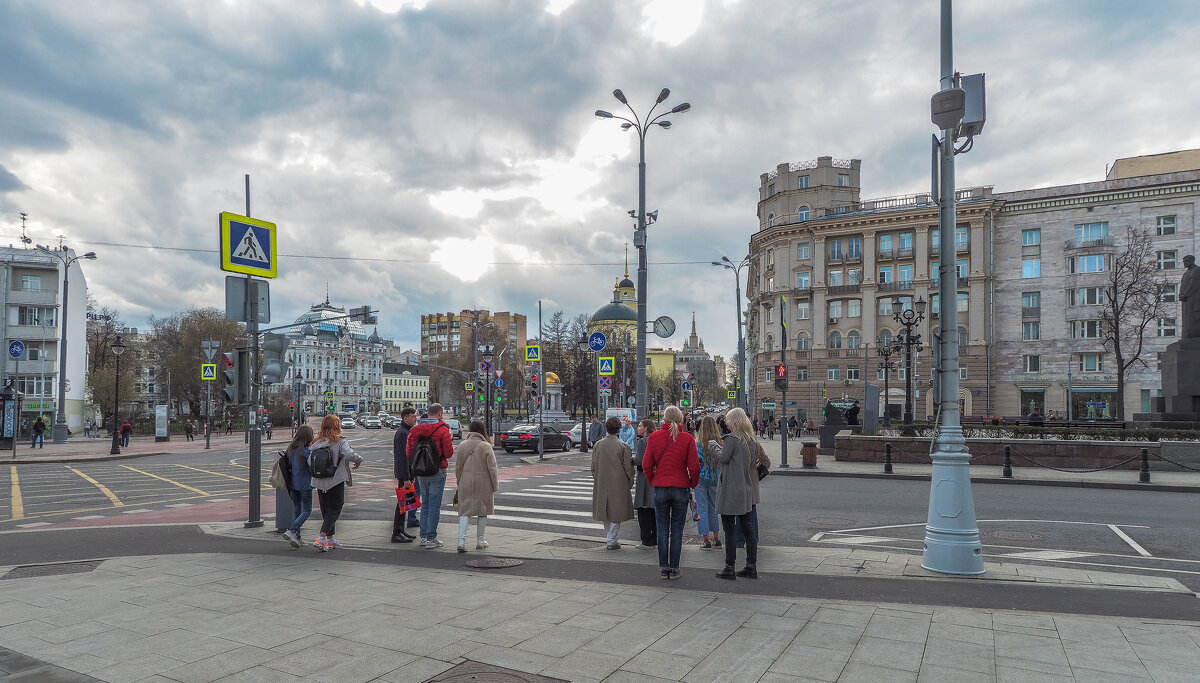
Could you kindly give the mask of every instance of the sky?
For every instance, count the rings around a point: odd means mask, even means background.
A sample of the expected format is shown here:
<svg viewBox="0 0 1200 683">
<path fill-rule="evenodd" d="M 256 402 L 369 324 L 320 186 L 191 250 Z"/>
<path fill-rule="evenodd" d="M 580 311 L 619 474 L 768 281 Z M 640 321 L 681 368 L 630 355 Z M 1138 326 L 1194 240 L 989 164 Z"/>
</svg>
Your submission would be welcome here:
<svg viewBox="0 0 1200 683">
<path fill-rule="evenodd" d="M 781 164 L 827 156 L 861 159 L 863 199 L 928 191 L 929 181 L 929 97 L 940 87 L 938 0 L 686 0 L 5 0 L 0 12 L 0 242 L 21 246 L 21 211 L 31 241 L 98 253 L 83 271 L 95 303 L 118 311 L 130 327 L 190 307 L 224 307 L 225 273 L 219 267 L 218 213 L 245 213 L 244 175 L 251 175 L 250 216 L 278 224 L 279 274 L 270 284 L 273 325 L 289 321 L 328 296 L 335 305 L 379 308 L 378 332 L 405 348 L 419 348 L 419 315 L 478 307 L 526 314 L 534 337 L 539 299 L 545 313 L 590 314 L 610 300 L 614 280 L 622 276 L 638 198 L 638 136 L 594 115 L 596 109 L 629 114 L 610 92 L 620 87 L 641 116 L 665 86 L 672 94 L 654 113 L 687 101 L 692 107 L 646 135 L 647 209 L 660 212 L 648 235 L 648 315 L 674 317 L 679 331 L 657 344 L 681 347 L 693 313 L 708 351 L 728 357 L 737 349 L 733 277 L 710 261 L 744 256 L 756 222 L 759 176 Z M 991 185 L 999 192 L 1104 179 L 1106 165 L 1121 157 L 1200 147 L 1199 4 L 1165 0 L 961 0 L 954 5 L 956 70 L 987 75 L 987 124 L 971 152 L 957 158 L 958 186 Z"/>
</svg>

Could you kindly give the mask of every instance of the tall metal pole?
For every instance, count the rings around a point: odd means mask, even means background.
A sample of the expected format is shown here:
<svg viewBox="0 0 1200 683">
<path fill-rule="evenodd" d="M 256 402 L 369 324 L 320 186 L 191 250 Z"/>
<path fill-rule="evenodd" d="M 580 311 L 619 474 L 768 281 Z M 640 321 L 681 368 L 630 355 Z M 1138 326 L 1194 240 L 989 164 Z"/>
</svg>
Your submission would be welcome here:
<svg viewBox="0 0 1200 683">
<path fill-rule="evenodd" d="M 115 365 L 114 400 L 112 430 L 113 438 L 110 453 L 112 455 L 119 455 L 121 452 L 120 448 L 119 433 L 120 428 L 119 421 L 119 398 L 120 394 L 119 390 L 120 370 L 120 353 L 114 351 L 115 359 Z M 120 344 L 120 335 L 116 341 Z"/>
<path fill-rule="evenodd" d="M 64 247 L 62 259 L 64 265 L 62 303 L 62 315 L 59 320 L 62 332 L 60 340 L 58 376 L 58 396 L 56 410 L 56 417 L 53 434 L 53 442 L 57 444 L 67 444 L 68 427 L 66 421 L 65 391 L 66 383 L 65 373 L 67 353 L 67 334 L 69 278 L 69 269 L 75 259 L 69 257 Z"/>
<path fill-rule="evenodd" d="M 244 528 L 253 528 L 262 527 L 264 523 L 261 517 L 261 433 L 258 422 L 260 394 L 260 374 L 258 324 L 259 313 L 257 292 L 253 278 L 248 275 L 246 284 L 247 326 L 252 345 L 251 359 L 252 371 L 250 382 L 249 433 L 249 483 L 248 520 L 244 523 Z M 245 174 L 246 217 L 250 217 L 251 213 L 249 174 Z"/>
<path fill-rule="evenodd" d="M 932 456 L 933 463 L 922 567 L 940 573 L 963 575 L 976 575 L 985 573 L 969 472 L 970 457 L 962 430 L 957 403 L 959 384 L 959 368 L 957 325 L 957 276 L 955 258 L 955 237 L 956 221 L 953 129 L 942 130 L 940 149 L 939 219 L 940 237 L 940 295 L 942 312 L 940 318 L 940 398 L 942 408 Z M 952 0 L 941 0 L 941 89 L 954 89 L 952 30 Z"/>
<path fill-rule="evenodd" d="M 647 269 L 646 202 L 645 127 L 639 130 L 639 183 L 638 226 L 633 240 L 639 256 L 637 298 L 637 317 L 636 360 L 635 366 L 636 378 L 636 400 L 637 414 L 640 418 L 648 415 L 648 390 L 646 370 L 647 298 Z"/>
<path fill-rule="evenodd" d="M 211 448 L 211 412 L 212 408 L 211 393 L 212 382 L 206 382 L 206 403 L 205 444 L 205 449 L 207 450 Z"/>
<path fill-rule="evenodd" d="M 787 380 L 784 380 L 781 386 L 780 414 L 781 418 L 779 424 L 782 444 L 780 468 L 785 469 L 790 468 L 787 461 L 788 441 L 786 428 L 787 424 Z M 784 300 L 781 295 L 779 307 L 781 330 L 780 362 L 786 367 L 787 332 L 786 327 L 786 308 Z"/>
<path fill-rule="evenodd" d="M 738 338 L 738 361 L 736 395 L 735 405 L 748 412 L 749 405 L 747 399 L 745 387 L 746 348 L 743 327 L 743 319 L 741 303 L 740 278 L 740 268 L 734 271 L 735 279 L 735 301 L 737 312 Z"/>
</svg>

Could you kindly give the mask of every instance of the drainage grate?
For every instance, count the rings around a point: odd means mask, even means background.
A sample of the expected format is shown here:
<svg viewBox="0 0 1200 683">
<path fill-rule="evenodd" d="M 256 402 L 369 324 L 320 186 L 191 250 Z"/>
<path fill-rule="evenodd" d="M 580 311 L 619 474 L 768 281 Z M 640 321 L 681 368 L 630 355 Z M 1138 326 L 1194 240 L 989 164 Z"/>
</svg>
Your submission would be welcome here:
<svg viewBox="0 0 1200 683">
<path fill-rule="evenodd" d="M 1045 536 L 1032 532 L 1013 530 L 998 530 L 994 531 L 985 531 L 981 533 L 985 536 L 1007 541 L 1024 542 L 1040 541 L 1045 540 Z"/>
<path fill-rule="evenodd" d="M 90 572 L 96 569 L 103 560 L 91 560 L 93 561 L 70 562 L 19 566 L 4 574 L 0 579 L 12 579 L 41 577 Z"/>
<path fill-rule="evenodd" d="M 588 549 L 605 543 L 604 539 L 559 538 L 539 543 L 539 545 L 546 545 L 556 547 L 560 547 L 582 549 Z"/>
<path fill-rule="evenodd" d="M 425 683 L 455 683 L 473 681 L 485 681 L 489 683 L 568 683 L 565 679 L 553 678 L 509 669 L 468 660 L 432 678 L 426 680 Z"/>
<path fill-rule="evenodd" d="M 525 563 L 521 560 L 513 558 L 493 557 L 482 557 L 466 561 L 466 566 L 483 569 L 498 569 L 516 567 Z"/>
</svg>

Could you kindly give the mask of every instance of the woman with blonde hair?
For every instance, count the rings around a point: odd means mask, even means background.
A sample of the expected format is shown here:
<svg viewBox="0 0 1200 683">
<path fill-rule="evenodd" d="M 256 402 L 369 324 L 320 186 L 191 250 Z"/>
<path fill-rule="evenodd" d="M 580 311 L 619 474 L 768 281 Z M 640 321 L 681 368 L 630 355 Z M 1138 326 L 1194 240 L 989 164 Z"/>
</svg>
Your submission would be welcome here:
<svg viewBox="0 0 1200 683">
<path fill-rule="evenodd" d="M 692 489 L 698 484 L 700 471 L 698 456 L 694 437 L 682 428 L 683 414 L 677 406 L 672 405 L 665 408 L 663 426 L 648 437 L 646 451 L 642 460 L 642 468 L 649 484 L 654 487 L 655 512 L 660 570 L 660 579 L 675 579 L 680 577 L 679 565 L 684 527 Z"/>
<path fill-rule="evenodd" d="M 754 436 L 753 427 L 745 412 L 740 408 L 733 408 L 725 417 L 732 432 L 726 436 L 717 459 L 720 465 L 716 498 L 716 503 L 726 537 L 725 552 L 725 567 L 716 576 L 723 579 L 735 580 L 737 576 L 756 579 L 757 549 L 758 535 L 751 516 L 755 506 L 755 492 L 757 480 L 757 464 L 759 460 L 759 446 Z M 741 570 L 735 572 L 736 546 L 734 542 L 735 527 L 739 530 L 746 543 L 746 566 Z"/>
<path fill-rule="evenodd" d="M 310 444 L 309 467 L 311 472 L 318 449 L 327 448 L 332 452 L 335 470 L 331 477 L 312 477 L 311 482 L 318 493 L 319 504 L 322 516 L 322 522 L 318 538 L 312 544 L 323 552 L 342 547 L 341 543 L 335 540 L 334 535 L 336 522 L 340 515 L 345 502 L 345 488 L 352 485 L 351 470 L 359 467 L 364 458 L 355 453 L 346 440 L 342 438 L 341 421 L 336 415 L 330 414 L 323 418 L 316 440 Z"/>
<path fill-rule="evenodd" d="M 700 423 L 697 436 L 697 449 L 700 462 L 700 473 L 698 483 L 694 492 L 698 514 L 697 525 L 702 549 L 721 548 L 719 517 L 716 508 L 716 496 L 719 473 L 717 458 L 721 449 L 722 439 L 720 429 L 715 418 L 711 416 L 705 416 Z"/>
</svg>

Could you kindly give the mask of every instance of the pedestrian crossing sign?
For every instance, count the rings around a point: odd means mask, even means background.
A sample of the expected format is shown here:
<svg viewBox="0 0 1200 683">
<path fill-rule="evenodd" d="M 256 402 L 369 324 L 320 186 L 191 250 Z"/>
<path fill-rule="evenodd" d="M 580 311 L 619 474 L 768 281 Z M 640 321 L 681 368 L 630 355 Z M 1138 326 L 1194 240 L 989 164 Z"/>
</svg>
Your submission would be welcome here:
<svg viewBox="0 0 1200 683">
<path fill-rule="evenodd" d="M 731 400 L 735 400 L 737 397 L 737 392 L 735 391 L 727 391 L 727 399 Z"/>
<path fill-rule="evenodd" d="M 202 381 L 215 381 L 216 377 L 216 364 L 201 364 L 201 377 Z"/>
<path fill-rule="evenodd" d="M 525 346 L 525 361 L 528 363 L 535 363 L 540 362 L 540 345 L 534 344 Z"/>
<path fill-rule="evenodd" d="M 599 360 L 599 365 L 598 374 L 602 376 L 611 376 L 615 375 L 615 357 L 601 357 Z"/>
<path fill-rule="evenodd" d="M 275 278 L 278 272 L 276 234 L 275 224 L 223 211 L 220 215 L 220 238 L 221 270 L 266 278 Z"/>
<path fill-rule="evenodd" d="M 473 391 L 474 387 L 474 383 L 469 381 L 464 383 L 464 389 L 467 391 Z"/>
</svg>

